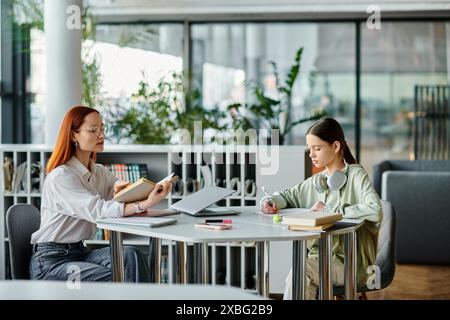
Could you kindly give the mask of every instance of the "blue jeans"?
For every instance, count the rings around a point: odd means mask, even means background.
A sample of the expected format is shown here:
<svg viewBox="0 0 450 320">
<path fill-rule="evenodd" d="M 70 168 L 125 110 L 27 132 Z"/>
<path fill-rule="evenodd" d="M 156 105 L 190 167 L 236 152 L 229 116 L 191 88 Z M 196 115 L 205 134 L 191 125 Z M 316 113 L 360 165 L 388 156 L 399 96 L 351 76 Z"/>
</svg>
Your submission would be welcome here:
<svg viewBox="0 0 450 320">
<path fill-rule="evenodd" d="M 88 252 L 81 241 L 76 243 L 59 243 L 51 242 L 34 244 L 30 265 L 30 278 L 41 280 L 65 280 L 77 278 L 81 281 L 112 281 L 112 277 L 110 247 L 106 247 Z M 149 282 L 149 271 L 146 259 L 143 254 L 133 247 L 125 246 L 124 249 L 125 282 Z"/>
</svg>

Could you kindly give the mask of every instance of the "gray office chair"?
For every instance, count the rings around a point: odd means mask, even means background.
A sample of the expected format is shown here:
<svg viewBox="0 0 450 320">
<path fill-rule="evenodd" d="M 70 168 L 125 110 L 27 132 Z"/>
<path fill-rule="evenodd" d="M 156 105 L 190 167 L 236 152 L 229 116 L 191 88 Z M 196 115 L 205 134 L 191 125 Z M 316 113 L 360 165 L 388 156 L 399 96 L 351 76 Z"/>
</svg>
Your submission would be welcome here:
<svg viewBox="0 0 450 320">
<path fill-rule="evenodd" d="M 10 262 L 12 279 L 29 279 L 29 266 L 32 253 L 32 247 L 30 243 L 32 233 L 39 229 L 40 223 L 40 211 L 32 205 L 28 204 L 16 204 L 9 208 L 6 215 L 6 223 L 9 240 Z"/>
<path fill-rule="evenodd" d="M 381 290 L 389 286 L 393 279 L 395 274 L 396 252 L 395 254 L 396 240 L 396 218 L 394 209 L 391 203 L 381 199 L 383 214 L 383 220 L 381 223 L 378 244 L 378 248 L 376 260 L 376 264 L 380 269 L 380 288 L 369 289 L 366 285 L 358 287 L 357 291 L 362 294 L 362 299 L 366 298 L 365 293 L 367 292 Z M 343 286 L 334 286 L 333 291 L 334 296 L 343 296 L 345 291 Z"/>
</svg>

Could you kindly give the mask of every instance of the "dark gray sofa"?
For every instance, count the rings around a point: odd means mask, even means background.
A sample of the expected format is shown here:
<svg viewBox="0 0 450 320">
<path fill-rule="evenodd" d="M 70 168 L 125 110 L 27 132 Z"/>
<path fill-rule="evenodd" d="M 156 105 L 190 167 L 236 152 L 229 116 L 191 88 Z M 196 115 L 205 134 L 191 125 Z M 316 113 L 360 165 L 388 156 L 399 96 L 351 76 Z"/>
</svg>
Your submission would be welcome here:
<svg viewBox="0 0 450 320">
<path fill-rule="evenodd" d="M 402 263 L 427 264 L 450 264 L 450 161 L 436 161 L 424 160 L 416 161 L 394 160 L 392 161 L 384 161 L 374 167 L 374 187 L 382 198 L 392 203 L 397 215 L 397 239 L 396 244 L 397 262 Z"/>
</svg>

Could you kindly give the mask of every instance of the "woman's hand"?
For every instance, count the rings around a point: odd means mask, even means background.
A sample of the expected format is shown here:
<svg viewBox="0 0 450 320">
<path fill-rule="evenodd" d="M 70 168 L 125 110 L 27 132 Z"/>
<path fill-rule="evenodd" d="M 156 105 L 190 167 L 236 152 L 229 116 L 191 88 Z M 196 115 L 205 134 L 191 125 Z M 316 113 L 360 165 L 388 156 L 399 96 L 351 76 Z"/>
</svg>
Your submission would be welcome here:
<svg viewBox="0 0 450 320">
<path fill-rule="evenodd" d="M 129 185 L 130 185 L 130 182 L 128 181 L 119 181 L 114 184 L 114 196 L 119 192 L 125 188 Z"/>
<path fill-rule="evenodd" d="M 132 216 L 130 215 L 139 216 L 146 216 L 147 214 L 146 210 L 163 200 L 171 190 L 172 186 L 172 182 L 168 181 L 164 181 L 159 183 L 155 185 L 155 187 L 149 195 L 147 199 L 142 201 L 138 201 L 139 208 L 145 211 L 140 213 L 136 213 L 136 202 L 132 203 L 126 203 L 124 209 L 123 216 Z"/>
<path fill-rule="evenodd" d="M 270 202 L 266 200 L 262 204 L 261 211 L 266 214 L 276 214 L 278 211 L 274 202 Z"/>
<path fill-rule="evenodd" d="M 148 207 L 152 207 L 154 205 L 158 203 L 166 197 L 171 190 L 172 188 L 172 182 L 170 181 L 164 181 L 159 183 L 158 183 L 150 194 L 146 201 L 147 203 L 148 201 Z"/>
<path fill-rule="evenodd" d="M 310 210 L 315 211 L 321 211 L 327 206 L 321 201 L 317 201 L 310 209 Z"/>
</svg>

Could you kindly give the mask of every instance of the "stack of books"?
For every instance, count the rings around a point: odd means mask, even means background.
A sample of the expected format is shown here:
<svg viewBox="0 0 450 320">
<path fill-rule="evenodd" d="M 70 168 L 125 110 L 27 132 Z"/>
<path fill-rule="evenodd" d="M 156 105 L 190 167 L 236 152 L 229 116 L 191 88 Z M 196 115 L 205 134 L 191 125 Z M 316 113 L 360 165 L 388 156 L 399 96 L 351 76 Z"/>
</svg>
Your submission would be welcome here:
<svg viewBox="0 0 450 320">
<path fill-rule="evenodd" d="M 337 221 L 342 220 L 342 214 L 338 213 L 324 213 L 312 211 L 308 211 L 300 209 L 302 211 L 287 214 L 282 216 L 282 223 L 288 226 L 289 230 L 302 231 L 323 231 L 329 228 L 334 225 Z"/>
<path fill-rule="evenodd" d="M 102 229 L 98 228 L 96 233 L 93 238 L 93 240 L 110 240 L 110 231 L 105 229 Z"/>
<path fill-rule="evenodd" d="M 114 164 L 103 164 L 108 169 L 117 177 L 121 180 L 126 181 L 133 183 L 137 181 L 142 178 L 147 178 L 148 176 L 147 169 L 147 165 L 145 164 L 127 163 L 129 164 Z"/>
</svg>

